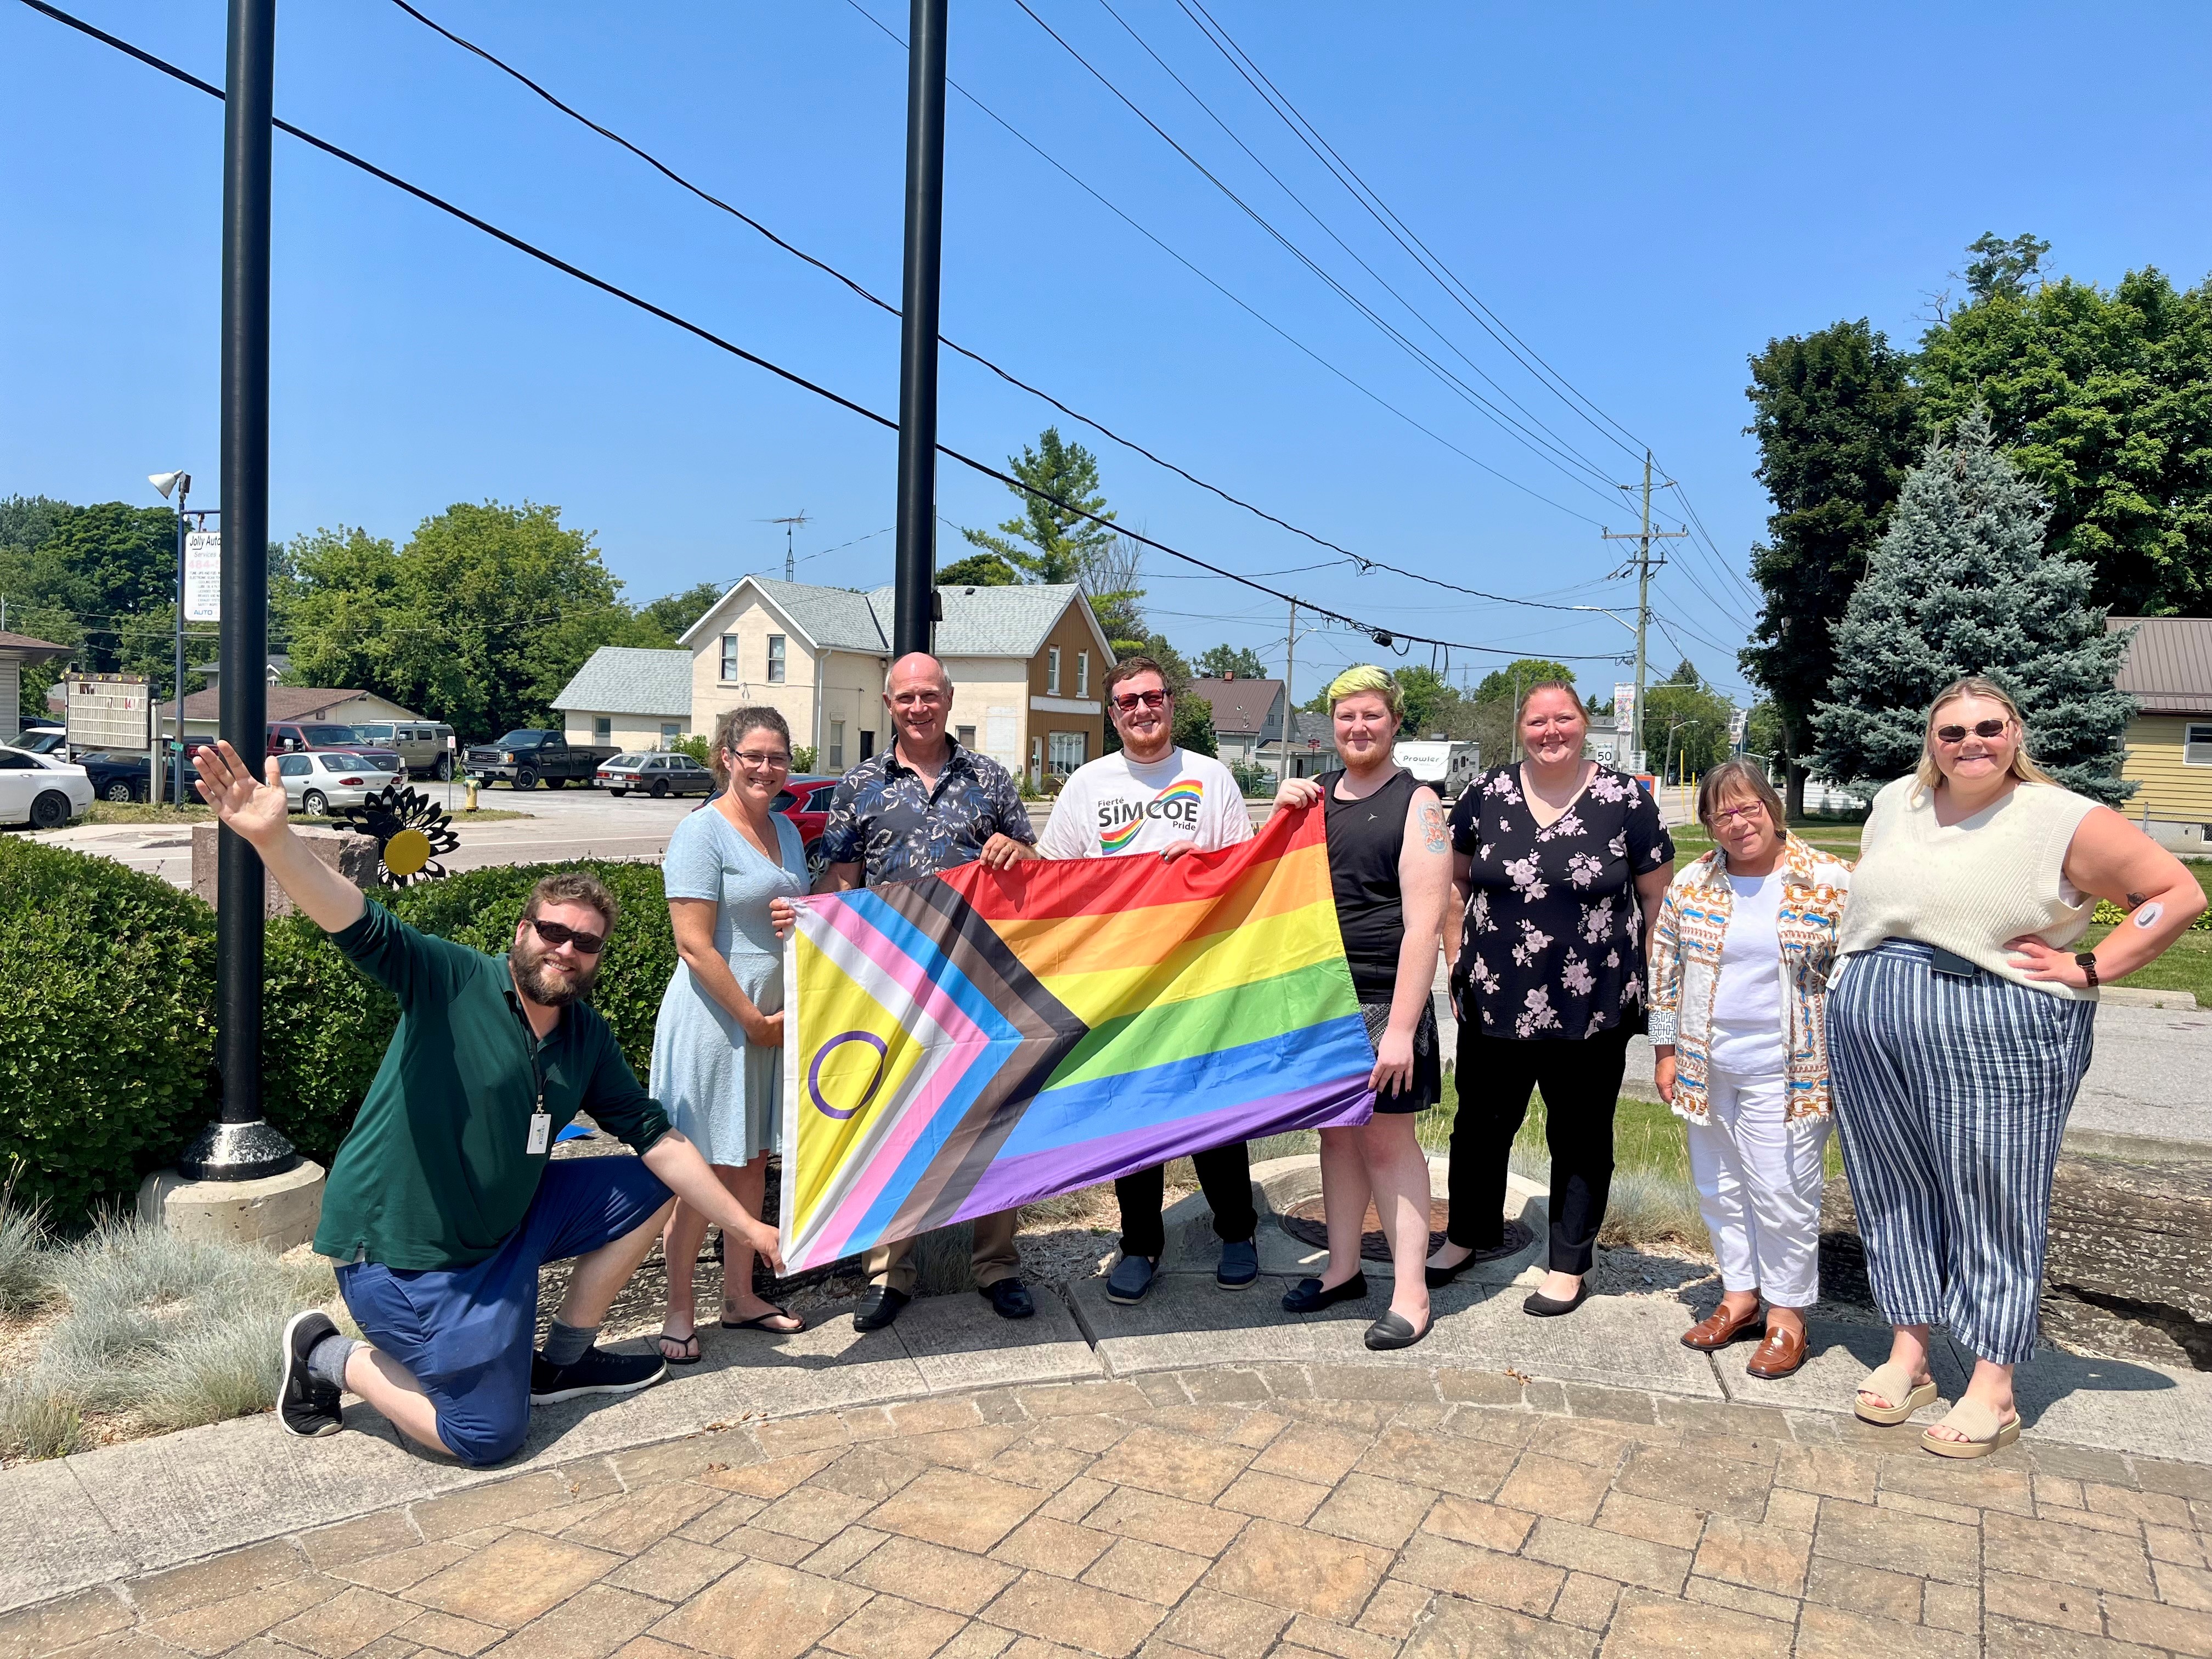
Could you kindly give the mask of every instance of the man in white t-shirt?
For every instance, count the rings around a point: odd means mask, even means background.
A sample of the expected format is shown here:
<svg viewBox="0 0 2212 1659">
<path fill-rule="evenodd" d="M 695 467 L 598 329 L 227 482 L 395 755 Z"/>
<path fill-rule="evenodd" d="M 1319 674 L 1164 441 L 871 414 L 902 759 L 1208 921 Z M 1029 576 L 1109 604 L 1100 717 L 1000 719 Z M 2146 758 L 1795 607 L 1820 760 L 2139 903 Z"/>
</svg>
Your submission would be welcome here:
<svg viewBox="0 0 2212 1659">
<path fill-rule="evenodd" d="M 1212 852 L 1249 840 L 1254 832 L 1237 782 L 1220 761 L 1180 748 L 1173 741 L 1175 705 L 1158 663 L 1141 655 L 1121 661 L 1105 677 L 1103 695 L 1123 748 L 1077 769 L 1062 787 L 1036 850 L 1043 858 L 1073 859 L 1151 854 L 1171 862 L 1194 851 Z M 1247 1289 L 1258 1277 L 1256 1226 L 1246 1146 L 1241 1141 L 1195 1154 L 1194 1162 L 1223 1246 L 1215 1282 L 1226 1291 Z M 1124 1304 L 1139 1302 L 1150 1288 L 1166 1242 L 1163 1222 L 1164 1172 L 1158 1167 L 1116 1180 L 1123 1253 L 1108 1281 L 1109 1299 Z"/>
</svg>

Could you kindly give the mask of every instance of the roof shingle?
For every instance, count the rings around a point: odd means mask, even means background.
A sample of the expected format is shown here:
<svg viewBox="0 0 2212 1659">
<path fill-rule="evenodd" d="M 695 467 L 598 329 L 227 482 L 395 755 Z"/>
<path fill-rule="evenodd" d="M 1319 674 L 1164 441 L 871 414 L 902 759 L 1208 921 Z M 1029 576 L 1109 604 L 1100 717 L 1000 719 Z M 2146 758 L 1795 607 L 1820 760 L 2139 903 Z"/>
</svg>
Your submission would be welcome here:
<svg viewBox="0 0 2212 1659">
<path fill-rule="evenodd" d="M 642 716 L 688 717 L 691 710 L 693 655 L 687 650 L 601 646 L 551 702 L 555 709 Z"/>
<path fill-rule="evenodd" d="M 2134 626 L 2137 630 L 2115 681 L 2118 689 L 2135 694 L 2146 714 L 2212 714 L 2212 619 L 2164 617 L 2141 618 L 2112 617 L 2107 619 L 2108 632 Z"/>
</svg>

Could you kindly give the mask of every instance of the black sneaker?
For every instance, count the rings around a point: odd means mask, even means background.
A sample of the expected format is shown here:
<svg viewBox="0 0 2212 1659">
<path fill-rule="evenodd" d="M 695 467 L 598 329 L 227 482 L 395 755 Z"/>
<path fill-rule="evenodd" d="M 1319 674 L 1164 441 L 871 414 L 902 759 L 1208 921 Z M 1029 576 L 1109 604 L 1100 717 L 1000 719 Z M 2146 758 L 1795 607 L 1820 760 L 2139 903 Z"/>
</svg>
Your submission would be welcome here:
<svg viewBox="0 0 2212 1659">
<path fill-rule="evenodd" d="M 343 1426 L 339 1392 L 310 1375 L 307 1361 L 314 1348 L 324 1340 L 338 1334 L 333 1321 L 319 1310 L 307 1310 L 294 1316 L 286 1326 L 280 1344 L 281 1380 L 276 1411 L 284 1431 L 300 1437 L 315 1437 L 336 1432 Z"/>
<path fill-rule="evenodd" d="M 539 1352 L 532 1358 L 531 1403 L 542 1405 L 594 1394 L 622 1394 L 640 1390 L 665 1378 L 667 1363 L 657 1354 L 619 1354 L 592 1346 L 568 1367 L 553 1367 Z"/>
</svg>

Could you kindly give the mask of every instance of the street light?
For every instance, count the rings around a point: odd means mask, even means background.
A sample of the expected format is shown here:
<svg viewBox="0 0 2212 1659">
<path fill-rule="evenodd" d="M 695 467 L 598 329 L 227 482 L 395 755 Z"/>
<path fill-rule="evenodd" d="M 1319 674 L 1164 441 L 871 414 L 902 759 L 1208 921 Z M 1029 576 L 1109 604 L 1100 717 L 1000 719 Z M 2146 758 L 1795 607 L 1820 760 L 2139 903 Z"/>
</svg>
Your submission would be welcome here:
<svg viewBox="0 0 2212 1659">
<path fill-rule="evenodd" d="M 189 472 L 179 471 L 148 475 L 148 480 L 166 501 L 175 492 L 177 523 L 177 583 L 174 622 L 173 695 L 178 753 L 181 753 L 185 670 L 185 507 L 192 481 Z M 161 758 L 161 778 L 150 775 L 152 756 L 149 759 L 149 801 L 157 805 L 170 786 L 168 754 L 157 741 L 153 749 Z M 180 769 L 174 778 L 177 799 L 170 804 L 182 806 Z M 155 736 L 159 737 L 156 717 Z"/>
<path fill-rule="evenodd" d="M 1667 748 L 1662 765 L 1662 779 L 1671 761 L 1674 734 L 1677 731 L 1705 723 L 1700 720 L 1692 719 L 1671 722 L 1668 730 Z"/>
</svg>

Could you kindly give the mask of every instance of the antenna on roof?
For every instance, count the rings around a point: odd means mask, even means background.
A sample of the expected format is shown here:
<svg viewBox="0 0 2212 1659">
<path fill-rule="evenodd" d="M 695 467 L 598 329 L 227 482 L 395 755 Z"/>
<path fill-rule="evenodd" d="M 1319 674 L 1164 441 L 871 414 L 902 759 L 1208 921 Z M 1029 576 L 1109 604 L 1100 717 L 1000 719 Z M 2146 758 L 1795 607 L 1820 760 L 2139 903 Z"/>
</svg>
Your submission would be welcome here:
<svg viewBox="0 0 2212 1659">
<path fill-rule="evenodd" d="M 806 524 L 810 520 L 802 508 L 799 514 L 786 517 L 769 519 L 757 521 L 784 525 L 787 529 L 787 555 L 785 580 L 788 582 L 795 580 L 795 562 L 793 534 L 794 527 Z"/>
</svg>

